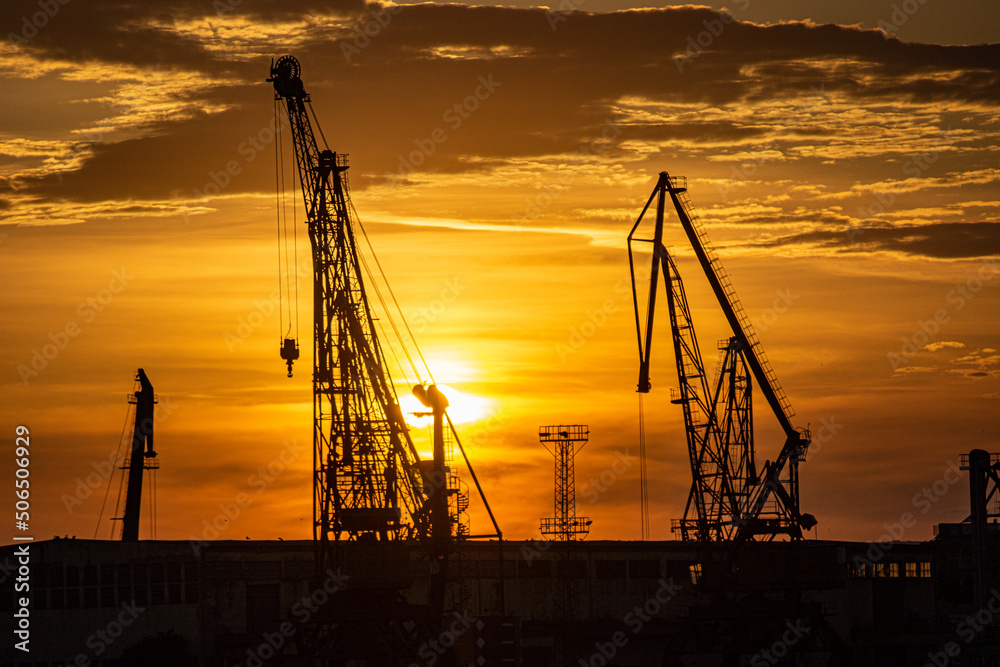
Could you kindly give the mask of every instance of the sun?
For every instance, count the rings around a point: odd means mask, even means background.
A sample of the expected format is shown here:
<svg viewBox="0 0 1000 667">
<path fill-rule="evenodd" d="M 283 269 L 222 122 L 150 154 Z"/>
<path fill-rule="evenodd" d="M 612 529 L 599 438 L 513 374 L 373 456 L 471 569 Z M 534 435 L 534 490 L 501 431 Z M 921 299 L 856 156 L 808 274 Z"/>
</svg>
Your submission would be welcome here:
<svg viewBox="0 0 1000 667">
<path fill-rule="evenodd" d="M 449 401 L 447 413 L 455 425 L 478 421 L 488 416 L 491 412 L 492 401 L 487 398 L 468 393 L 462 392 L 446 384 L 437 384 L 438 388 L 442 391 Z M 431 416 L 419 417 L 412 413 L 425 413 L 429 410 L 411 393 L 407 392 L 400 397 L 400 405 L 407 423 L 411 428 L 424 428 L 432 424 Z"/>
</svg>

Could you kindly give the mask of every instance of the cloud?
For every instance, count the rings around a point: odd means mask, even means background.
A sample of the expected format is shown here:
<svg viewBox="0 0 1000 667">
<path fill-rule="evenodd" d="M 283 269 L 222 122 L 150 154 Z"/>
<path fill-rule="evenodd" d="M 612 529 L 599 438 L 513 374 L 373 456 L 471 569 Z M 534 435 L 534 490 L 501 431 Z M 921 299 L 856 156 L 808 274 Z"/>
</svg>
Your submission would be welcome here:
<svg viewBox="0 0 1000 667">
<path fill-rule="evenodd" d="M 952 341 L 942 341 L 930 343 L 920 348 L 921 349 L 931 352 L 936 352 L 945 349 L 961 349 L 965 347 L 964 343 Z"/>
<path fill-rule="evenodd" d="M 59 3 L 53 14 L 44 20 L 34 19 L 40 8 L 36 0 L 11 0 L 0 5 L 0 24 L 14 27 L 6 41 L 40 59 L 79 62 L 95 61 L 132 66 L 158 66 L 214 71 L 228 69 L 225 57 L 216 57 L 206 45 L 209 41 L 188 38 L 191 24 L 200 21 L 212 21 L 224 28 L 227 23 L 244 24 L 263 22 L 305 21 L 309 15 L 344 16 L 360 13 L 365 7 L 363 0 L 334 0 L 328 3 L 309 0 L 293 0 L 278 3 L 265 0 L 219 0 L 215 3 L 196 0 L 172 0 L 162 3 L 137 3 L 126 0 L 95 0 L 84 3 L 73 2 Z"/>
<path fill-rule="evenodd" d="M 902 375 L 917 374 L 928 374 L 936 372 L 937 369 L 932 367 L 916 366 L 906 366 L 895 369 L 894 373 Z"/>
<path fill-rule="evenodd" d="M 725 206 L 708 201 L 706 210 L 730 227 L 785 225 L 784 236 L 765 236 L 745 246 L 776 244 L 861 252 L 889 249 L 932 256 L 972 256 L 996 246 L 993 222 L 971 223 L 940 239 L 905 231 L 914 220 L 942 223 L 943 211 L 962 212 L 945 201 L 897 208 L 898 223 L 866 226 L 861 243 L 845 244 L 841 238 L 854 219 L 839 203 L 850 198 L 868 200 L 883 187 L 917 195 L 962 185 L 961 201 L 985 205 L 997 174 L 982 164 L 999 141 L 994 119 L 1000 79 L 1000 45 L 965 47 L 902 43 L 873 30 L 796 21 L 770 25 L 733 21 L 696 54 L 686 50 L 721 14 L 701 6 L 560 15 L 554 30 L 546 9 L 425 4 L 403 6 L 391 12 L 359 0 L 271 2 L 260 0 L 178 0 L 157 4 L 96 0 L 86 4 L 68 3 L 13 54 L 0 76 L 25 81 L 42 71 L 45 86 L 75 86 L 61 109 L 86 109 L 84 116 L 62 112 L 67 128 L 55 135 L 33 118 L 32 108 L 18 109 L 19 136 L 0 135 L 9 162 L 0 174 L 0 196 L 10 204 L 2 217 L 27 224 L 37 212 L 45 219 L 84 220 L 116 207 L 115 200 L 160 211 L 207 205 L 213 197 L 274 193 L 271 90 L 263 81 L 277 35 L 298 58 L 326 135 L 336 149 L 352 153 L 351 186 L 376 200 L 438 203 L 442 193 L 462 193 L 468 202 L 486 185 L 509 189 L 492 209 L 434 211 L 433 217 L 474 217 L 470 224 L 506 224 L 550 191 L 559 196 L 537 214 L 550 226 L 578 226 L 572 211 L 624 211 L 632 200 L 620 198 L 665 164 L 695 165 L 692 183 L 715 183 Z M 936 150 L 935 172 L 887 177 L 884 160 L 904 161 Z M 17 0 L 0 8 L 0 17 L 15 26 L 37 8 L 27 0 Z M 831 163 L 857 165 L 838 172 L 839 182 L 805 178 Z M 379 14 L 386 21 L 362 41 L 358 28 Z M 476 96 L 483 79 L 498 82 L 487 97 Z M 600 214 L 610 234 L 617 234 L 616 217 Z M 431 211 L 414 209 L 404 216 L 424 220 Z M 691 59 L 678 68 L 679 53 Z"/>
<path fill-rule="evenodd" d="M 873 226 L 810 231 L 769 240 L 764 245 L 776 246 L 795 245 L 814 245 L 841 252 L 853 253 L 860 252 L 887 251 L 942 259 L 990 257 L 1000 254 L 1000 222 L 985 221 L 981 222 L 951 222 L 898 226 Z"/>
<path fill-rule="evenodd" d="M 995 350 L 987 351 L 992 349 L 990 347 L 985 349 L 978 349 L 964 356 L 953 361 L 954 365 L 963 365 L 974 366 L 980 369 L 987 369 L 1000 368 L 1000 355 L 995 354 Z"/>
</svg>

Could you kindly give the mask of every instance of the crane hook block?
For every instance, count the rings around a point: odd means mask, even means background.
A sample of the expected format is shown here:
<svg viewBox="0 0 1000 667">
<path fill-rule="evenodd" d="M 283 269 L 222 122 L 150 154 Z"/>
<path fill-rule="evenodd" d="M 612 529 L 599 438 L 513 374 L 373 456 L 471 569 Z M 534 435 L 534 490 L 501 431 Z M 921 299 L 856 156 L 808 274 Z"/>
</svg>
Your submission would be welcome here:
<svg viewBox="0 0 1000 667">
<path fill-rule="evenodd" d="M 291 338 L 284 338 L 280 352 L 280 356 L 286 362 L 288 369 L 288 377 L 292 377 L 292 368 L 294 361 L 299 358 L 299 350 L 296 339 Z"/>
</svg>

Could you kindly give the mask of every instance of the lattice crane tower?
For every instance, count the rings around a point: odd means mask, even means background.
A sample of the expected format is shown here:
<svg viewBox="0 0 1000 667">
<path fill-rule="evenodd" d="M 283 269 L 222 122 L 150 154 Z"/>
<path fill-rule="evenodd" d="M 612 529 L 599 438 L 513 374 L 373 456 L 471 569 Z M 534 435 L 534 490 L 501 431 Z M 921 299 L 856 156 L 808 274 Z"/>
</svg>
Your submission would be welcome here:
<svg viewBox="0 0 1000 667">
<path fill-rule="evenodd" d="M 539 432 L 540 443 L 555 457 L 555 517 L 541 519 L 541 531 L 543 535 L 550 535 L 557 541 L 571 541 L 588 534 L 592 521 L 587 517 L 576 517 L 574 461 L 576 453 L 585 445 L 589 438 L 589 428 L 585 425 L 554 425 L 540 427 Z"/>
</svg>

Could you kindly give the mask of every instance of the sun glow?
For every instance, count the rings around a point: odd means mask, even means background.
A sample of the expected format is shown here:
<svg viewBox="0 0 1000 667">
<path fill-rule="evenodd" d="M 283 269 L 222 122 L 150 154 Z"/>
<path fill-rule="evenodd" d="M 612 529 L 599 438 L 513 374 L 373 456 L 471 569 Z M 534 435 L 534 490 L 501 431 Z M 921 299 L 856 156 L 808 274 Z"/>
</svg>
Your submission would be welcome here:
<svg viewBox="0 0 1000 667">
<path fill-rule="evenodd" d="M 488 416 L 491 412 L 492 401 L 484 397 L 462 392 L 448 385 L 438 383 L 438 387 L 448 399 L 449 405 L 447 412 L 454 424 L 464 424 L 478 421 Z M 414 413 L 425 414 L 430 411 L 411 393 L 406 393 L 400 399 L 400 405 L 407 423 L 413 429 L 425 428 L 432 425 L 432 416 L 418 416 Z"/>
</svg>

